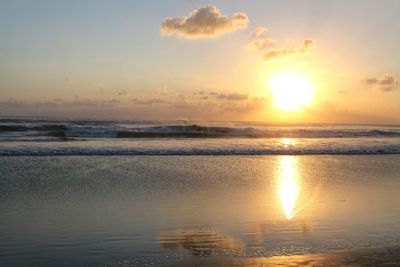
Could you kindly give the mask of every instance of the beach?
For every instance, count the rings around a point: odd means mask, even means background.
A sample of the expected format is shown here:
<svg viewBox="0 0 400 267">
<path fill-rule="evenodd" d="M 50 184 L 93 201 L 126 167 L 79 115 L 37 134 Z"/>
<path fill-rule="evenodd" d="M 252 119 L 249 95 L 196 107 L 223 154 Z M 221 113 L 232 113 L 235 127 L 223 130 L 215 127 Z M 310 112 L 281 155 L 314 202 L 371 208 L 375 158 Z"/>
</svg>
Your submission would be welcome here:
<svg viewBox="0 0 400 267">
<path fill-rule="evenodd" d="M 291 266 L 310 266 L 321 267 L 328 266 L 332 267 L 339 266 L 349 266 L 353 267 L 370 266 L 399 266 L 400 262 L 400 247 L 391 248 L 374 248 L 354 250 L 317 254 L 313 254 L 289 256 L 277 256 L 266 258 L 250 258 L 240 259 L 222 258 L 212 259 L 208 258 L 204 259 L 198 259 L 180 264 L 172 264 L 169 266 L 205 266 L 209 267 L 226 266 L 260 267 Z"/>
<path fill-rule="evenodd" d="M 400 243 L 400 208 L 397 204 L 400 187 L 400 155 L 304 155 L 200 156 L 6 156 L 0 157 L 0 182 L 0 266 L 256 266 L 278 266 L 290 262 L 295 266 L 326 266 L 327 261 L 333 266 L 371 266 L 383 259 L 386 266 L 396 266 L 399 262 L 397 251 Z"/>
<path fill-rule="evenodd" d="M 400 266 L 400 18 L 400 0 L 369 1 L 363 0 L 198 1 L 193 0 L 146 1 L 74 0 L 0 0 L 0 267 L 178 267 L 353 266 Z"/>
</svg>

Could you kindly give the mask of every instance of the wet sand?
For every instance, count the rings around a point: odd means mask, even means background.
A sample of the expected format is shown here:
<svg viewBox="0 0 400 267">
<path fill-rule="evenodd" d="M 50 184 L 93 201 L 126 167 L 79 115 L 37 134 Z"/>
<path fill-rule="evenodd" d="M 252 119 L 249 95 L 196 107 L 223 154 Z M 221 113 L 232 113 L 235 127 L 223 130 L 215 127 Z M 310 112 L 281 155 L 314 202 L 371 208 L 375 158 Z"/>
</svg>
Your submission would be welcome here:
<svg viewBox="0 0 400 267">
<path fill-rule="evenodd" d="M 400 192 L 400 155 L 372 155 L 346 156 L 330 155 L 326 156 L 70 156 L 0 157 L 0 266 L 214 266 L 398 266 L 400 251 L 400 207 L 397 202 Z"/>
<path fill-rule="evenodd" d="M 370 248 L 335 252 L 314 254 L 287 256 L 278 256 L 266 258 L 226 258 L 228 257 L 194 259 L 183 262 L 164 265 L 162 267 L 201 267 L 233 267 L 283 267 L 281 266 L 323 267 L 327 266 L 334 267 L 338 266 L 359 267 L 366 266 L 370 267 L 383 266 L 381 267 L 390 266 L 400 266 L 400 247 L 380 248 Z"/>
</svg>

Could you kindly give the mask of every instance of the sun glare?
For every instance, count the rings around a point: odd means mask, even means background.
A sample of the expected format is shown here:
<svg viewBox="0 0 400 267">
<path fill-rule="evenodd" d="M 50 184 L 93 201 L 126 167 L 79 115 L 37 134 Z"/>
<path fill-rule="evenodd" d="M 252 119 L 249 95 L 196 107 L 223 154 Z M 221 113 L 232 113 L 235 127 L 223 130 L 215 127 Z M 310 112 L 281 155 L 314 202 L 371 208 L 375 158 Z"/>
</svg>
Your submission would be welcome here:
<svg viewBox="0 0 400 267">
<path fill-rule="evenodd" d="M 279 196 L 280 200 L 286 219 L 290 220 L 294 217 L 295 213 L 295 208 L 299 193 L 300 189 L 297 172 L 296 163 L 296 159 L 292 156 L 283 156 L 280 161 L 279 182 Z"/>
<path fill-rule="evenodd" d="M 291 111 L 295 111 L 309 106 L 313 99 L 313 89 L 311 83 L 303 76 L 299 74 L 295 73 L 284 73 L 278 75 L 274 77 L 270 80 L 269 85 L 271 91 L 275 102 L 275 106 L 281 109 Z"/>
</svg>

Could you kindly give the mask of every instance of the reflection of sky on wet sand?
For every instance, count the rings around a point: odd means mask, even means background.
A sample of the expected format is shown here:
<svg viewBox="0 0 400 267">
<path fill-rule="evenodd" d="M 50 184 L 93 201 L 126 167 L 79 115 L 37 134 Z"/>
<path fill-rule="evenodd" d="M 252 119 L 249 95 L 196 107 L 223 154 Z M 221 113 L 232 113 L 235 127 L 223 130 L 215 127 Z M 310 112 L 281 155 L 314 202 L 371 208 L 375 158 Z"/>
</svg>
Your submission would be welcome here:
<svg viewBox="0 0 400 267">
<path fill-rule="evenodd" d="M 206 256 L 226 254 L 240 254 L 243 248 L 235 239 L 229 236 L 218 233 L 216 229 L 197 229 L 193 230 L 187 229 L 180 229 L 182 230 L 168 231 L 161 231 L 159 237 L 161 249 L 174 250 L 183 250 L 188 252 L 194 256 Z"/>
<path fill-rule="evenodd" d="M 56 160 L 50 157 L 20 158 L 0 158 L 0 167 L 7 167 L 7 175 L 0 173 L 3 182 L 0 197 L 0 246 L 8 249 L 0 252 L 0 260 L 14 259 L 8 251 L 20 251 L 32 257 L 40 255 L 49 260 L 49 266 L 56 257 L 61 257 L 72 266 L 77 262 L 93 261 L 93 255 L 76 253 L 89 249 L 98 252 L 96 258 L 101 266 L 111 256 L 123 259 L 127 257 L 135 258 L 145 255 L 158 256 L 160 261 L 171 259 L 170 255 L 193 257 L 212 255 L 261 257 L 313 253 L 324 251 L 400 243 L 400 209 L 397 201 L 400 190 L 398 175 L 400 171 L 399 156 L 290 156 L 146 157 L 61 157 Z M 24 258 L 18 258 L 24 266 Z"/>
</svg>

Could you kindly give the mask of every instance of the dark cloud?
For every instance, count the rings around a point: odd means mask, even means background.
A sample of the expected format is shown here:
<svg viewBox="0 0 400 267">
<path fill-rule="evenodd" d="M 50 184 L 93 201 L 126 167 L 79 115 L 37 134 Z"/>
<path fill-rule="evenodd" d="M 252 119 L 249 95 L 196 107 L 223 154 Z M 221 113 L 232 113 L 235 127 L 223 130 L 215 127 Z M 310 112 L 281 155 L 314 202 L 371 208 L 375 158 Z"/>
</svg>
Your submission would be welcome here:
<svg viewBox="0 0 400 267">
<path fill-rule="evenodd" d="M 197 38 L 209 38 L 216 37 L 224 33 L 235 31 L 247 27 L 249 20 L 247 14 L 243 12 L 234 13 L 231 17 L 222 15 L 220 11 L 216 6 L 208 5 L 208 6 L 200 8 L 191 12 L 186 16 L 175 18 L 165 18 L 161 25 L 161 35 L 177 35 L 184 38 L 194 39 Z"/>
<path fill-rule="evenodd" d="M 361 80 L 361 82 L 367 85 L 372 86 L 383 92 L 388 92 L 393 90 L 397 88 L 399 84 L 399 81 L 395 79 L 395 77 L 391 75 L 384 75 L 380 78 L 374 77 L 368 77 Z"/>
<path fill-rule="evenodd" d="M 270 51 L 263 56 L 264 60 L 268 61 L 276 59 L 284 59 L 289 57 L 296 56 L 308 53 L 311 49 L 315 47 L 314 41 L 313 40 L 305 39 L 299 47 L 295 48 L 287 48 L 276 50 Z"/>
</svg>

